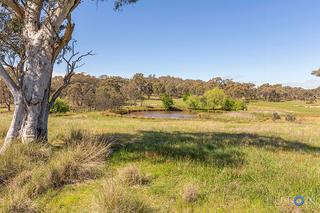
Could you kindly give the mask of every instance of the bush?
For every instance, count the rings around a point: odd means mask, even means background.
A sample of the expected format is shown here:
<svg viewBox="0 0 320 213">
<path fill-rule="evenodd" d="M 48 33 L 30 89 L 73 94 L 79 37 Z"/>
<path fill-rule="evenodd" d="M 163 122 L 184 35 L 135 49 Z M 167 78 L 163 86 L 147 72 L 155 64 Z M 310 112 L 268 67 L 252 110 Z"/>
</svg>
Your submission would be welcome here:
<svg viewBox="0 0 320 213">
<path fill-rule="evenodd" d="M 191 109 L 198 109 L 215 110 L 236 111 L 242 110 L 246 110 L 247 108 L 246 103 L 242 100 L 233 99 L 225 95 L 224 91 L 216 88 L 208 91 L 203 95 L 205 96 L 189 96 L 185 102 Z"/>
<path fill-rule="evenodd" d="M 234 107 L 233 109 L 234 111 L 247 110 L 247 106 L 244 100 L 238 100 L 240 99 L 234 101 Z"/>
<path fill-rule="evenodd" d="M 204 107 L 209 110 L 220 109 L 222 109 L 225 103 L 225 101 L 227 98 L 223 90 L 221 89 L 215 88 L 206 92 L 205 93 L 203 97 L 204 97 Z"/>
<path fill-rule="evenodd" d="M 272 120 L 274 121 L 282 119 L 281 118 L 281 116 L 276 112 L 275 111 L 272 115 Z"/>
<path fill-rule="evenodd" d="M 289 114 L 285 115 L 286 122 L 287 121 L 292 122 L 296 121 L 296 119 L 295 115 L 291 114 Z"/>
<path fill-rule="evenodd" d="M 189 96 L 185 102 L 186 102 L 186 104 L 190 107 L 188 108 L 195 109 L 200 109 L 202 106 L 201 101 L 199 96 L 197 96 L 191 95 L 193 96 Z"/>
<path fill-rule="evenodd" d="M 223 110 L 230 111 L 235 110 L 235 100 L 228 98 L 226 98 L 223 105 Z"/>
<path fill-rule="evenodd" d="M 70 111 L 70 108 L 68 104 L 63 100 L 59 98 L 57 98 L 52 109 L 50 109 L 50 112 L 53 113 L 65 113 Z"/>
<path fill-rule="evenodd" d="M 174 104 L 173 100 L 171 96 L 167 94 L 163 94 L 161 97 L 162 102 L 164 107 L 166 111 L 169 111 L 173 109 Z"/>
<path fill-rule="evenodd" d="M 183 95 L 183 101 L 186 102 L 191 95 L 190 93 L 187 93 Z"/>
<path fill-rule="evenodd" d="M 228 98 L 226 98 L 223 106 L 223 110 L 230 111 L 237 111 L 246 110 L 247 108 L 246 104 L 243 100 Z"/>
<path fill-rule="evenodd" d="M 138 199 L 133 195 L 120 184 L 113 180 L 108 180 L 104 183 L 103 183 L 100 189 L 96 194 L 92 206 L 92 212 L 102 213 L 107 212 L 113 212 L 118 213 L 122 212 L 131 213 L 137 213 L 152 212 L 150 208 L 143 202 Z"/>
</svg>

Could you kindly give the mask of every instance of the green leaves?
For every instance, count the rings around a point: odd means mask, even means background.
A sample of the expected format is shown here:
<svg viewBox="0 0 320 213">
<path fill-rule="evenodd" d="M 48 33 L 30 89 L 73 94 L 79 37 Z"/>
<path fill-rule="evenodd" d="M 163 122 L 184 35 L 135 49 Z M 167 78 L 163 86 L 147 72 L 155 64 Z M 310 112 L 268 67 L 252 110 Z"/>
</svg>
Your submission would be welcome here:
<svg viewBox="0 0 320 213">
<path fill-rule="evenodd" d="M 115 10 L 119 10 L 122 6 L 129 4 L 138 2 L 138 0 L 116 0 L 114 4 L 114 6 Z"/>
<path fill-rule="evenodd" d="M 242 100 L 234 99 L 230 97 L 225 94 L 224 90 L 218 88 L 214 88 L 205 92 L 203 96 L 189 96 L 184 100 L 188 106 L 192 109 L 203 110 L 218 110 L 233 111 L 244 110 L 246 109 L 246 105 L 244 101 Z"/>
<path fill-rule="evenodd" d="M 164 107 L 166 111 L 169 111 L 173 109 L 174 104 L 173 100 L 171 96 L 167 94 L 163 94 L 161 97 L 162 102 Z"/>
</svg>

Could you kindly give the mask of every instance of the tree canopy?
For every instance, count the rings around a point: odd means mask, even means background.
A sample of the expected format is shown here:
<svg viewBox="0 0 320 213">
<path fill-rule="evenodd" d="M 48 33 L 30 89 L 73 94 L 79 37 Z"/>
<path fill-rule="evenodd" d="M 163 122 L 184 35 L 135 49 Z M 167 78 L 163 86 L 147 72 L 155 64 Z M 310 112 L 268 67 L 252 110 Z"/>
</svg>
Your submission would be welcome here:
<svg viewBox="0 0 320 213">
<path fill-rule="evenodd" d="M 33 141 L 47 141 L 48 135 L 48 116 L 50 109 L 54 106 L 54 102 L 70 82 L 75 70 L 79 67 L 78 65 L 84 57 L 91 54 L 91 52 L 82 55 L 74 50 L 74 45 L 71 41 L 75 26 L 72 16 L 73 12 L 79 5 L 83 1 L 79 0 L 0 0 L 0 77 L 7 86 L 13 97 L 15 109 L 11 125 L 7 134 L 4 145 L 0 151 L 3 152 L 13 139 L 21 138 L 23 142 L 27 143 Z M 67 67 L 63 85 L 50 95 L 53 69 L 54 65 L 58 58 L 62 58 Z M 114 0 L 114 9 L 118 10 L 125 5 L 138 2 L 135 0 Z M 64 55 L 69 51 L 71 54 L 69 58 Z M 71 42 L 71 48 L 68 47 Z"/>
</svg>

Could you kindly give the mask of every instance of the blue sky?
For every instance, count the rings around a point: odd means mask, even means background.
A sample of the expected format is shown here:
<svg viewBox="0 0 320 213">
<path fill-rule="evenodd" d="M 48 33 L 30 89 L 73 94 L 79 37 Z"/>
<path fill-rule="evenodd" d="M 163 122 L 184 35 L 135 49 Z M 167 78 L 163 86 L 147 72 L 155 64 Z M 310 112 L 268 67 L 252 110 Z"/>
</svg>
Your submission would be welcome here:
<svg viewBox="0 0 320 213">
<path fill-rule="evenodd" d="M 140 72 L 145 74 L 170 75 L 186 78 L 207 80 L 215 76 L 227 77 L 241 82 L 266 83 L 280 83 L 309 88 L 320 86 L 320 79 L 310 75 L 311 70 L 320 67 L 320 0 L 141 0 L 133 6 L 129 6 L 118 12 L 112 11 L 112 1 L 99 2 L 98 6 L 94 1 L 87 0 L 79 6 L 74 15 L 76 26 L 74 38 L 78 40 L 78 49 L 82 52 L 93 50 L 96 55 L 86 60 L 86 65 L 79 70 L 94 75 L 118 75 L 130 78 L 134 73 Z M 63 73 L 63 66 L 55 66 L 56 73 Z"/>
</svg>

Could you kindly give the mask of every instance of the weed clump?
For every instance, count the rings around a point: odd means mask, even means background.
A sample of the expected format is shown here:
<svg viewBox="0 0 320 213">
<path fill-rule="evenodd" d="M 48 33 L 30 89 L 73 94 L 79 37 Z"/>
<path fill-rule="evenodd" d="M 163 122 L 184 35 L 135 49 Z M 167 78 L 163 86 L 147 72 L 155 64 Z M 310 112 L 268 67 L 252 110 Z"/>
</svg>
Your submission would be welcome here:
<svg viewBox="0 0 320 213">
<path fill-rule="evenodd" d="M 65 145 L 72 145 L 80 143 L 87 139 L 89 139 L 90 136 L 89 133 L 84 130 L 78 129 L 71 129 L 69 137 L 68 136 L 65 140 Z"/>
<path fill-rule="evenodd" d="M 273 121 L 280 120 L 281 120 L 281 116 L 276 112 L 275 111 L 272 115 L 272 119 Z"/>
<path fill-rule="evenodd" d="M 137 213 L 141 213 L 152 212 L 150 208 L 142 201 L 138 199 L 134 196 L 131 193 L 115 180 L 106 180 L 102 185 L 99 191 L 95 195 L 93 202 L 92 209 L 93 212 L 101 213 L 108 212 L 118 212 Z"/>
<path fill-rule="evenodd" d="M 186 185 L 182 193 L 182 198 L 185 202 L 189 203 L 196 202 L 194 201 L 198 200 L 199 196 L 199 192 L 197 187 L 193 184 L 189 184 L 187 185 Z"/>
<path fill-rule="evenodd" d="M 148 182 L 148 178 L 144 175 L 141 172 L 135 165 L 130 165 L 126 167 L 118 170 L 119 179 L 124 183 L 130 186 L 136 185 L 140 185 L 144 184 Z"/>
<path fill-rule="evenodd" d="M 285 117 L 286 121 L 291 122 L 297 121 L 296 120 L 296 116 L 292 114 L 287 114 Z"/>
</svg>

